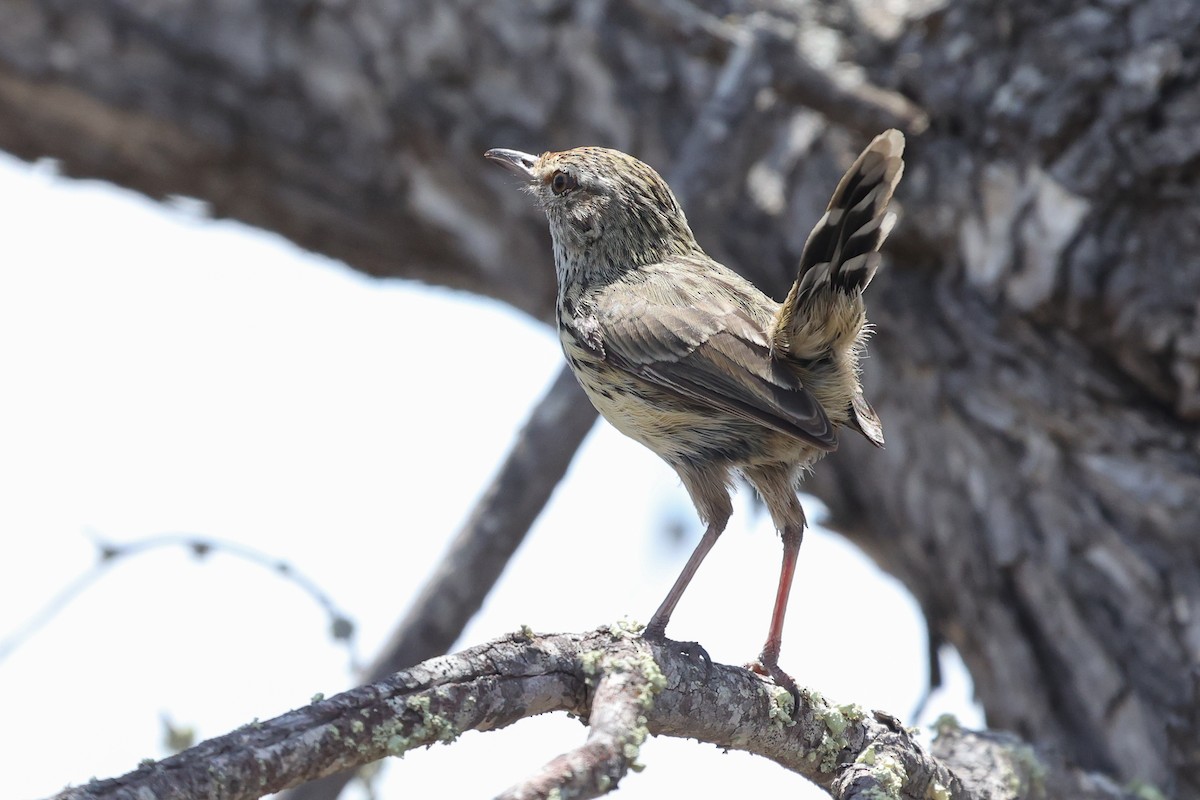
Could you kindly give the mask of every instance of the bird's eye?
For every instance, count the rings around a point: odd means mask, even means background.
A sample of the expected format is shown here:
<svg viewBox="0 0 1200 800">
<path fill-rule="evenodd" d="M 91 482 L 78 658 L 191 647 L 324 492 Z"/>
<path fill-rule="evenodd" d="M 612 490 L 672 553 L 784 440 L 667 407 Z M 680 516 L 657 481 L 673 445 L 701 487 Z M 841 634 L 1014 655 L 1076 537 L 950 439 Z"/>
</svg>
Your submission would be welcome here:
<svg viewBox="0 0 1200 800">
<path fill-rule="evenodd" d="M 563 195 L 576 188 L 578 184 L 575 178 L 568 173 L 560 170 L 554 173 L 551 179 L 551 189 L 555 195 Z"/>
</svg>

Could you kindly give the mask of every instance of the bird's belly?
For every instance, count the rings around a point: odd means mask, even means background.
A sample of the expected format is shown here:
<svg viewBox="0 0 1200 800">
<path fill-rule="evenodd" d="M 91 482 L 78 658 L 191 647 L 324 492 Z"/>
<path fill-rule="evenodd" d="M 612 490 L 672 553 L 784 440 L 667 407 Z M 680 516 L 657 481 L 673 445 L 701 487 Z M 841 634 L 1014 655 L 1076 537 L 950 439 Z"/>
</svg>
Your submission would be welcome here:
<svg viewBox="0 0 1200 800">
<path fill-rule="evenodd" d="M 770 463 L 804 464 L 821 454 L 803 442 L 757 423 L 692 401 L 609 365 L 567 342 L 564 337 L 564 351 L 579 382 L 600 414 L 619 431 L 642 444 L 673 465 L 708 463 L 736 467 Z"/>
<path fill-rule="evenodd" d="M 639 442 L 672 463 L 691 457 L 703 450 L 711 450 L 715 441 L 727 438 L 717 425 L 696 410 L 685 407 L 673 397 L 642 381 L 607 370 L 608 375 L 585 370 L 575 372 L 596 409 L 618 430 Z"/>
</svg>

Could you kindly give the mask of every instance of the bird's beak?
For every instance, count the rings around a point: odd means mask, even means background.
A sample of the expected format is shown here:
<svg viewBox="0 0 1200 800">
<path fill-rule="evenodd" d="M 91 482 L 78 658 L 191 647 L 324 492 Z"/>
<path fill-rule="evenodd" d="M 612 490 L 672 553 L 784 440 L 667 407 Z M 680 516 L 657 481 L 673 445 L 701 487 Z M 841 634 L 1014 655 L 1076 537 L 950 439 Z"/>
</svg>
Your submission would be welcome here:
<svg viewBox="0 0 1200 800">
<path fill-rule="evenodd" d="M 534 165 L 538 159 L 533 155 L 514 150 L 498 148 L 487 150 L 484 157 L 496 162 L 515 173 L 529 179 L 534 178 Z"/>
</svg>

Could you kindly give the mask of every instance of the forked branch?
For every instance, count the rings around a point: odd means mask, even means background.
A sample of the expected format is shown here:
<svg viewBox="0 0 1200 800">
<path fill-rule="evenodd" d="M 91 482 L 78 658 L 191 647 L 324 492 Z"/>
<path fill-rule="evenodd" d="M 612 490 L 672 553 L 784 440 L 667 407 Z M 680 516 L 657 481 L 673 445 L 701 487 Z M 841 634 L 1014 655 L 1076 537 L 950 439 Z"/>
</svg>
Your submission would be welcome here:
<svg viewBox="0 0 1200 800">
<path fill-rule="evenodd" d="M 790 694 L 743 668 L 704 662 L 682 648 L 649 644 L 627 625 L 616 625 L 586 633 L 537 636 L 527 631 L 426 662 L 377 682 L 302 707 L 269 721 L 252 723 L 159 762 L 147 762 L 123 776 L 66 789 L 57 800 L 127 800 L 150 796 L 165 800 L 249 800 L 342 770 L 439 742 L 451 742 L 465 730 L 495 730 L 540 713 L 563 710 L 590 721 L 587 742 L 550 762 L 527 781 L 500 795 L 505 798 L 595 798 L 614 788 L 635 761 L 646 734 L 685 737 L 766 757 L 824 787 L 835 798 L 1014 798 L 1034 785 L 1073 787 L 1072 797 L 1122 797 L 1112 786 L 1087 789 L 1076 774 L 1044 763 L 1025 745 L 995 737 L 975 737 L 956 730 L 944 732 L 954 743 L 940 762 L 888 714 L 868 714 L 856 705 L 833 705 L 814 692 L 802 691 L 798 710 Z M 967 787 L 950 769 L 980 753 L 1002 767 Z"/>
</svg>

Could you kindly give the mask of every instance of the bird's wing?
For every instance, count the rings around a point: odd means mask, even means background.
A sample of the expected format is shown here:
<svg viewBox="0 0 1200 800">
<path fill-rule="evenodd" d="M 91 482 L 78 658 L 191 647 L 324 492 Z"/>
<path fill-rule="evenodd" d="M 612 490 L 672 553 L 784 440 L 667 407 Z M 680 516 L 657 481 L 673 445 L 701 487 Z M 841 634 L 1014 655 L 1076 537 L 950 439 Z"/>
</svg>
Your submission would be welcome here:
<svg viewBox="0 0 1200 800">
<path fill-rule="evenodd" d="M 649 291 L 644 284 L 634 300 L 597 303 L 596 322 L 606 362 L 685 398 L 758 423 L 830 452 L 837 447 L 837 435 L 823 408 L 792 371 L 771 356 L 769 341 L 763 330 L 735 300 L 720 292 L 702 292 L 685 306 L 677 293 Z"/>
</svg>

